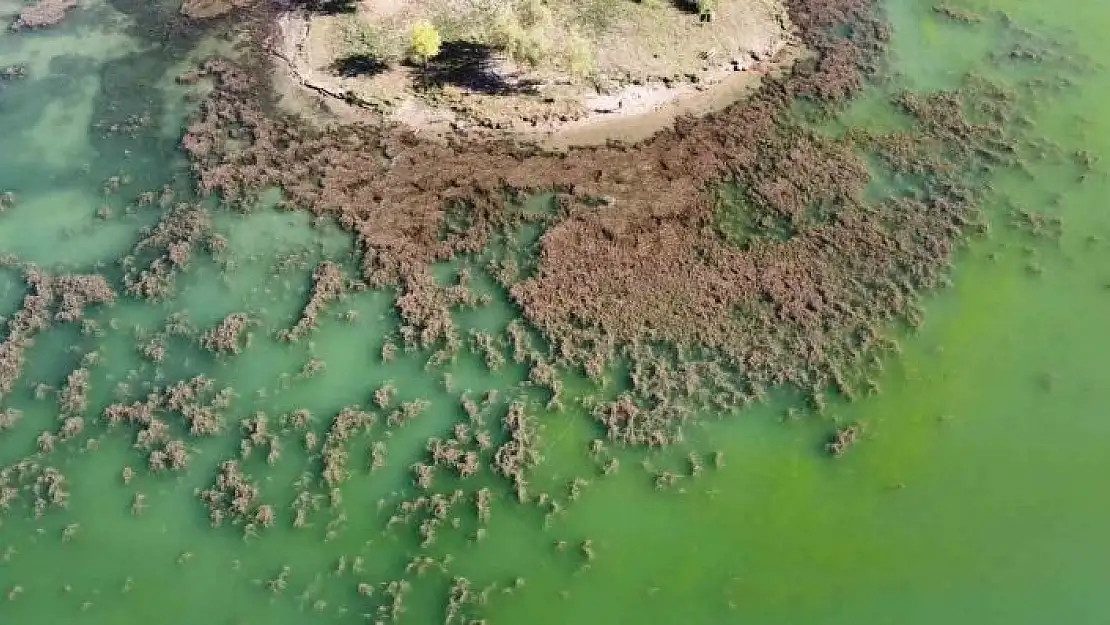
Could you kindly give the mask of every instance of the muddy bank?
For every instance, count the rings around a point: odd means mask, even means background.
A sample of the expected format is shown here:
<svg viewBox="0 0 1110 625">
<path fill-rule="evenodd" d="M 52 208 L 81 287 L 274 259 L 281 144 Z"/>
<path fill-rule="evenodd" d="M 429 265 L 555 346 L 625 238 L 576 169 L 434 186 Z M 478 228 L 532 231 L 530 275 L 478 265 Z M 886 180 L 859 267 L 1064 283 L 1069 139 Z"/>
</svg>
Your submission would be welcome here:
<svg viewBox="0 0 1110 625">
<path fill-rule="evenodd" d="M 1010 128 L 1009 95 L 982 84 L 968 90 L 990 113 L 970 122 L 960 93 L 895 103 L 917 122 L 907 133 L 837 139 L 813 133 L 789 115 L 791 104 L 800 97 L 829 112 L 861 89 L 880 61 L 888 31 L 869 0 L 792 0 L 786 4 L 804 42 L 815 53 L 782 78 L 765 80 L 750 100 L 700 118 L 686 118 L 642 143 L 576 148 L 560 154 L 513 142 L 430 141 L 401 128 L 354 125 L 335 131 L 319 130 L 265 113 L 256 94 L 266 92 L 251 72 L 214 60 L 204 68 L 219 84 L 183 140 L 203 192 L 221 194 L 229 203 L 248 202 L 259 189 L 278 184 L 285 192 L 287 206 L 333 217 L 356 236 L 363 253 L 363 277 L 370 286 L 399 286 L 404 337 L 423 347 L 459 345 L 451 325 L 442 323 L 446 299 L 430 274 L 430 263 L 482 250 L 491 237 L 531 220 L 544 225 L 537 268 L 531 275 L 498 274 L 527 320 L 542 332 L 552 349 L 539 358 L 599 376 L 617 358 L 629 359 L 638 373 L 630 396 L 597 412 L 613 439 L 646 444 L 672 442 L 692 406 L 736 407 L 758 400 L 771 385 L 791 384 L 811 392 L 818 405 L 830 385 L 850 397 L 867 386 L 862 376 L 872 357 L 887 346 L 880 329 L 894 319 L 916 319 L 920 293 L 941 284 L 954 247 L 979 224 L 974 195 L 961 174 L 1012 162 L 1016 147 L 1002 128 Z M 862 154 L 875 155 L 896 175 L 919 181 L 901 195 L 874 203 L 863 200 L 871 175 Z M 558 210 L 548 216 L 523 215 L 511 201 L 540 192 L 555 192 Z M 725 202 L 720 188 L 734 183 L 736 196 Z"/>
</svg>

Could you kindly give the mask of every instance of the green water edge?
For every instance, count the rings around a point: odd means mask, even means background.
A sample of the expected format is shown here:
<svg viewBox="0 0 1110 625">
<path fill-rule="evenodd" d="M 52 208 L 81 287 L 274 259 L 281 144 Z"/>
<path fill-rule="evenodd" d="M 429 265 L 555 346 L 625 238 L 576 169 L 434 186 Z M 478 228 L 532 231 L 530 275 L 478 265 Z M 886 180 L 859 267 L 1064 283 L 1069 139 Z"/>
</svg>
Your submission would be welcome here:
<svg viewBox="0 0 1110 625">
<path fill-rule="evenodd" d="M 785 392 L 739 415 L 710 415 L 673 451 L 612 450 L 595 459 L 588 445 L 600 433 L 575 399 L 612 391 L 569 377 L 561 411 L 545 411 L 546 392 L 522 385 L 528 371 L 512 362 L 491 373 L 478 355 L 465 353 L 443 369 L 426 370 L 427 353 L 407 353 L 383 364 L 381 348 L 397 325 L 389 293 L 357 292 L 330 306 L 318 330 L 290 347 L 273 336 L 296 322 L 316 262 L 329 258 L 356 270 L 350 238 L 328 225 L 313 228 L 305 215 L 260 208 L 248 214 L 213 213 L 230 247 L 215 259 L 199 256 L 179 278 L 172 299 L 157 305 L 125 298 L 112 307 L 89 311 L 103 336 L 61 324 L 38 337 L 9 405 L 24 412 L 19 425 L 0 434 L 0 457 L 6 465 L 33 452 L 37 434 L 58 420 L 53 391 L 35 400 L 36 384 L 58 388 L 85 354 L 96 350 L 89 415 L 128 392 L 201 374 L 236 390 L 226 438 L 187 440 L 195 450 L 187 473 L 148 474 L 127 427 L 104 432 L 97 424 L 47 458 L 70 481 L 70 505 L 35 520 L 25 505 L 3 517 L 0 533 L 0 620 L 12 623 L 374 623 L 388 581 L 409 580 L 403 623 L 442 622 L 452 577 L 465 576 L 489 601 L 464 611 L 494 623 L 1103 623 L 1110 606 L 1105 587 L 1110 505 L 1098 478 L 1110 468 L 1109 425 L 1099 412 L 1110 378 L 1100 361 L 1110 348 L 1104 321 L 1110 308 L 1110 217 L 1102 208 L 1110 186 L 1100 168 L 1082 180 L 1069 165 L 1049 161 L 997 176 L 987 207 L 993 231 L 960 251 L 949 288 L 928 296 L 921 329 L 897 336 L 902 353 L 885 361 L 880 395 L 831 404 L 826 414 L 783 419 L 795 401 Z M 0 190 L 16 190 L 20 203 L 0 217 L 0 250 L 55 270 L 119 272 L 114 263 L 160 215 L 157 208 L 125 210 L 136 192 L 169 183 L 185 193 L 189 178 L 175 146 L 183 120 L 203 88 L 174 85 L 173 77 L 215 45 L 186 32 L 146 37 L 172 10 L 90 2 L 55 30 L 0 37 L 0 65 L 27 64 L 29 78 L 0 87 Z M 211 528 L 194 490 L 208 488 L 221 460 L 238 452 L 237 421 L 261 410 L 272 417 L 306 407 L 320 434 L 344 405 L 367 405 L 374 390 L 392 381 L 400 401 L 428 399 L 429 410 L 386 438 L 381 427 L 351 444 L 352 477 L 341 489 L 342 503 L 313 513 L 308 529 L 290 527 L 294 480 L 319 471 L 293 435 L 283 438 L 283 458 L 270 468 L 259 449 L 242 464 L 280 515 L 277 525 L 246 541 L 240 527 Z M 550 491 L 564 512 L 516 502 L 504 479 L 481 477 L 495 497 L 483 534 L 470 507 L 426 549 L 412 527 L 386 526 L 398 500 L 412 496 L 410 464 L 420 459 L 428 436 L 444 436 L 459 418 L 463 391 L 478 399 L 493 388 L 505 399 L 524 398 L 539 422 L 545 460 L 534 472 L 532 489 Z M 919 91 L 955 87 L 970 70 L 1009 82 L 1038 71 L 1036 64 L 995 65 L 986 58 L 1009 45 L 994 19 L 968 26 L 937 17 L 928 2 L 891 0 L 886 7 L 894 27 L 890 62 L 899 84 Z M 1038 135 L 1068 151 L 1110 156 L 1110 122 L 1098 114 L 1110 93 L 1110 72 L 1095 62 L 1068 88 L 1024 104 Z M 989 16 L 996 9 L 1088 60 L 1103 58 L 1110 15 L 1098 0 L 1079 0 L 1064 7 L 1024 0 L 952 3 Z M 197 328 L 209 328 L 230 312 L 248 311 L 258 322 L 250 348 L 237 357 L 214 358 L 186 339 L 170 339 L 162 365 L 143 361 L 136 346 L 182 310 Z M 459 326 L 501 333 L 515 313 L 472 258 L 476 289 L 489 293 L 491 305 L 457 313 Z M 863 97 L 831 128 L 899 123 L 878 90 Z M 841 459 L 826 458 L 820 446 L 835 423 L 864 423 L 865 439 Z M 1037 237 L 1010 225 L 1014 206 L 1056 217 L 1062 225 L 1060 237 Z M 25 289 L 18 271 L 1 270 L 0 312 L 18 310 Z M 367 448 L 378 439 L 388 448 L 386 466 L 371 474 Z M 297 375 L 313 357 L 327 363 L 324 371 L 305 380 Z M 446 574 L 435 563 L 404 571 L 416 555 L 442 562 L 450 554 Z M 655 488 L 661 470 L 680 476 L 663 491 Z M 122 175 L 121 191 L 105 196 L 103 183 Z M 146 512 L 131 516 L 136 493 L 145 495 Z M 689 454 L 704 460 L 705 469 L 692 476 Z M 619 472 L 601 475 L 610 456 L 619 459 Z M 129 116 L 147 117 L 133 133 L 126 130 Z M 359 583 L 376 584 L 372 597 L 360 596 Z M 129 465 L 137 475 L 125 486 L 120 472 Z M 448 493 L 454 486 L 441 475 L 435 488 Z M 572 500 L 572 480 L 588 481 Z M 18 4 L 2 0 L 0 15 Z"/>
</svg>

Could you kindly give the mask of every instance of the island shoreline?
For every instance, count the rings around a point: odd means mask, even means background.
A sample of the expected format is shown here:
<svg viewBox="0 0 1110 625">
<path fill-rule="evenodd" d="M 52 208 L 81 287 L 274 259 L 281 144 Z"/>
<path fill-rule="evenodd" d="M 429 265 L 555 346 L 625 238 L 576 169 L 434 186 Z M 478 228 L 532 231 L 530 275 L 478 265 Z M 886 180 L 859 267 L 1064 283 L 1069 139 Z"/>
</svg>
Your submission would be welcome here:
<svg viewBox="0 0 1110 625">
<path fill-rule="evenodd" d="M 379 103 L 358 97 L 338 76 L 326 74 L 313 66 L 311 32 L 314 17 L 302 9 L 276 10 L 270 17 L 265 49 L 273 65 L 270 86 L 283 110 L 318 125 L 368 124 L 386 127 L 394 124 L 432 140 L 491 141 L 507 140 L 537 145 L 547 150 L 563 151 L 572 147 L 603 145 L 611 141 L 636 144 L 672 127 L 680 117 L 703 115 L 719 111 L 755 93 L 765 76 L 783 77 L 798 60 L 813 56 L 794 31 L 771 32 L 769 38 L 778 43 L 742 62 L 736 59 L 710 67 L 683 82 L 652 82 L 622 85 L 616 93 L 594 99 L 615 104 L 588 110 L 572 118 L 532 120 L 516 118 L 511 126 L 492 128 L 439 107 L 410 106 L 410 114 L 389 114 Z M 506 108 L 513 106 L 514 95 L 504 95 Z"/>
</svg>

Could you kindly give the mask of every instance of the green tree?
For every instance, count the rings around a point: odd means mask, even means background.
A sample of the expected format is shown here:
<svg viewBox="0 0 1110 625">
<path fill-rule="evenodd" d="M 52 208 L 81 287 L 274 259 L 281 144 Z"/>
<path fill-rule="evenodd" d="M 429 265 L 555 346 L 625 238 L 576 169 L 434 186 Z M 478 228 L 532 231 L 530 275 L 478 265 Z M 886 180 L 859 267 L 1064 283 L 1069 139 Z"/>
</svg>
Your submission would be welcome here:
<svg viewBox="0 0 1110 625">
<path fill-rule="evenodd" d="M 429 59 L 435 56 L 440 52 L 442 41 L 440 34 L 433 24 L 427 21 L 422 21 L 413 25 L 410 35 L 410 52 L 425 65 Z"/>
</svg>

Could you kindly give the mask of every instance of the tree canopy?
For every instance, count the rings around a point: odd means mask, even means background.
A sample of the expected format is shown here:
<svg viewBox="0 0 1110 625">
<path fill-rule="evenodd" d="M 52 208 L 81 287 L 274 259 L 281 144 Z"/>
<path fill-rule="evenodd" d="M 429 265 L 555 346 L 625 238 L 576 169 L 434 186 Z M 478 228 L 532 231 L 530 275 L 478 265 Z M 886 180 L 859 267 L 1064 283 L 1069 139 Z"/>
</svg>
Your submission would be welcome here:
<svg viewBox="0 0 1110 625">
<path fill-rule="evenodd" d="M 440 34 L 433 24 L 427 21 L 422 21 L 413 25 L 410 36 L 410 49 L 413 55 L 423 62 L 435 56 L 440 52 L 442 41 Z"/>
</svg>

